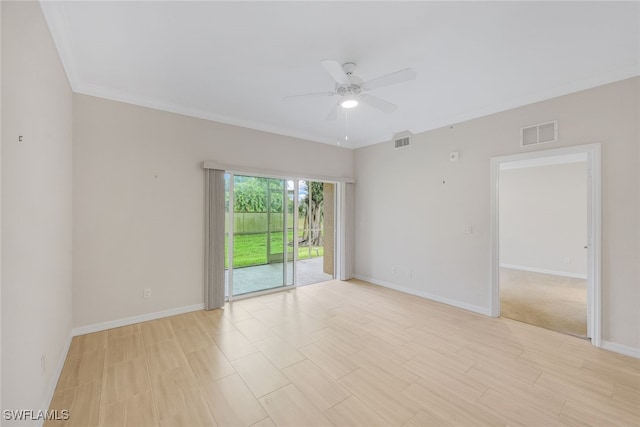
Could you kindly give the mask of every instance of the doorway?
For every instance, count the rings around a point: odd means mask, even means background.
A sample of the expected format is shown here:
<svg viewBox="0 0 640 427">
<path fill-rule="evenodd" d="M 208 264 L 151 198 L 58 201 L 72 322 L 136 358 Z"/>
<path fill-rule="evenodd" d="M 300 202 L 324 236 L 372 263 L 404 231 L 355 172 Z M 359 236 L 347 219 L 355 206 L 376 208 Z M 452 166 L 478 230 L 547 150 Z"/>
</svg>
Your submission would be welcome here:
<svg viewBox="0 0 640 427">
<path fill-rule="evenodd" d="M 600 342 L 600 144 L 585 145 L 493 158 L 491 162 L 492 185 L 491 189 L 492 245 L 492 315 L 506 317 L 565 333 L 589 337 L 597 347 Z M 573 176 L 565 181 L 560 180 L 564 177 Z"/>
<path fill-rule="evenodd" d="M 335 251 L 333 219 L 335 215 L 334 183 L 288 178 L 278 178 L 240 174 L 225 173 L 225 292 L 227 299 L 235 298 L 329 280 L 335 277 L 333 255 Z"/>
<path fill-rule="evenodd" d="M 547 157 L 544 162 L 523 160 L 502 163 L 500 168 L 499 193 L 500 272 L 499 279 L 501 316 L 559 332 L 583 338 L 587 337 L 587 259 L 586 255 L 587 229 L 587 170 L 585 153 L 568 156 Z"/>
</svg>

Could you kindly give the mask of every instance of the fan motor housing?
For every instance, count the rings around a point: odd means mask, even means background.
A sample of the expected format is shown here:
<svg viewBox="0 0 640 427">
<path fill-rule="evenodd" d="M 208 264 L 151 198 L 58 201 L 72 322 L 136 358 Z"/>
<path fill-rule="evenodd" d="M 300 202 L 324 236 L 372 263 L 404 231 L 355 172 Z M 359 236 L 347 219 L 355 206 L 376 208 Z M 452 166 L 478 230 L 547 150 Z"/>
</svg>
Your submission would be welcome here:
<svg viewBox="0 0 640 427">
<path fill-rule="evenodd" d="M 362 80 L 358 77 L 354 76 L 350 73 L 347 73 L 348 77 L 349 77 L 350 85 L 336 85 L 336 91 L 339 95 L 343 96 L 350 95 L 359 95 L 362 91 Z M 345 66 L 345 70 L 347 69 L 346 66 L 348 64 L 353 64 L 348 62 Z M 355 63 L 354 65 L 353 69 L 355 69 Z"/>
<path fill-rule="evenodd" d="M 351 84 L 353 85 L 346 86 L 344 85 L 336 87 L 336 92 L 341 96 L 354 95 L 358 95 L 362 92 L 362 88 L 360 86 Z"/>
</svg>

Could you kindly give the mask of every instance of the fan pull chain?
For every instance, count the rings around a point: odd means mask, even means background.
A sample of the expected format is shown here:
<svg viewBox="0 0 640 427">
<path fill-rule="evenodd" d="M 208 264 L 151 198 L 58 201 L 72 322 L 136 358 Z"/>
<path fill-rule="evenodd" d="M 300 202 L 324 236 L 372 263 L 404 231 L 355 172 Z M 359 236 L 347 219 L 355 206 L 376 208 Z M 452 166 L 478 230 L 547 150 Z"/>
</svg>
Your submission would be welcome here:
<svg viewBox="0 0 640 427">
<path fill-rule="evenodd" d="M 345 112 L 345 142 L 348 143 L 348 111 L 347 109 L 343 109 Z"/>
</svg>

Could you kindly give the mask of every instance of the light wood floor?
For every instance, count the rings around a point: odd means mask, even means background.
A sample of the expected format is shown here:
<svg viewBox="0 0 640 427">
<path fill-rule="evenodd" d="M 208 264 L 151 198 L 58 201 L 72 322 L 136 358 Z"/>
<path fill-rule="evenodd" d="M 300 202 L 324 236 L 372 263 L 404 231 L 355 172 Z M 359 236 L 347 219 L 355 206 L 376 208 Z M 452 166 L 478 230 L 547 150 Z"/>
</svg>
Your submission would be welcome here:
<svg viewBox="0 0 640 427">
<path fill-rule="evenodd" d="M 50 409 L 70 410 L 69 426 L 273 426 L 474 426 L 493 425 L 640 426 L 640 360 L 594 348 L 586 341 L 506 319 L 495 319 L 357 281 L 332 281 L 280 293 L 233 302 L 222 310 L 196 312 L 77 337 L 73 341 Z"/>
</svg>

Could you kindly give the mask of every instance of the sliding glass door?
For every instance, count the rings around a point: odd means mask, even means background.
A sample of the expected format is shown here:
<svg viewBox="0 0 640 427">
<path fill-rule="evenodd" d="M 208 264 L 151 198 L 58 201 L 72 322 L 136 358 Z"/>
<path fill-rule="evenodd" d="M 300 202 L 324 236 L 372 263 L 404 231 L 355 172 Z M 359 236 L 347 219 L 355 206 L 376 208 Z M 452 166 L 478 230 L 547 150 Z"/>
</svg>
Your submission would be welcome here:
<svg viewBox="0 0 640 427">
<path fill-rule="evenodd" d="M 225 229 L 226 239 L 226 252 L 225 261 L 227 298 L 289 286 L 313 283 L 333 278 L 333 251 L 334 184 L 243 175 L 225 174 L 226 213 Z M 329 214 L 324 211 L 325 203 L 332 209 Z M 330 198 L 329 203 L 325 202 L 325 198 Z"/>
<path fill-rule="evenodd" d="M 228 251 L 227 259 L 233 259 L 232 268 L 228 269 L 228 283 L 234 296 L 285 286 L 289 282 L 286 278 L 287 274 L 287 259 L 289 255 L 287 248 L 287 198 L 286 180 L 229 174 L 227 178 L 228 184 L 227 200 L 228 204 L 227 237 Z"/>
</svg>

